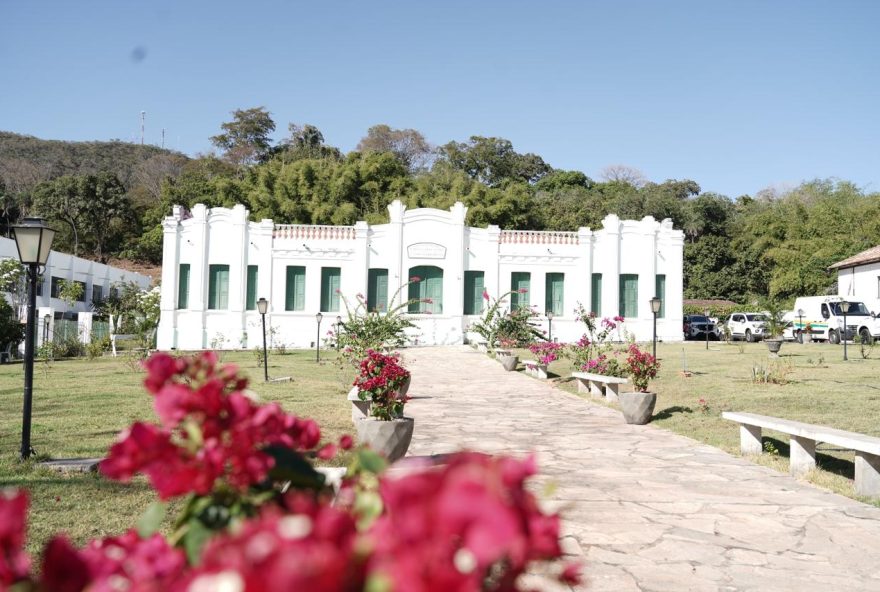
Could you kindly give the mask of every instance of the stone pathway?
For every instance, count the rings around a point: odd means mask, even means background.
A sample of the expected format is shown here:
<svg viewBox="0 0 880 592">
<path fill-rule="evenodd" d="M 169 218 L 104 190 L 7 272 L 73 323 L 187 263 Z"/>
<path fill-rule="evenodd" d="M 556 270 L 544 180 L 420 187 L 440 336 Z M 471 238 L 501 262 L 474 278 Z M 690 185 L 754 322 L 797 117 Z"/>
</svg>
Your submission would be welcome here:
<svg viewBox="0 0 880 592">
<path fill-rule="evenodd" d="M 583 557 L 588 589 L 619 591 L 837 591 L 880 590 L 880 509 L 822 490 L 695 441 L 651 426 L 627 426 L 617 411 L 587 401 L 517 372 L 504 372 L 498 362 L 465 347 L 405 349 L 405 359 L 414 376 L 407 413 L 417 419 L 410 455 L 433 455 L 465 448 L 492 453 L 522 454 L 535 450 L 542 475 L 538 485 L 553 481 L 557 487 L 547 502 L 562 512 L 565 552 Z"/>
</svg>

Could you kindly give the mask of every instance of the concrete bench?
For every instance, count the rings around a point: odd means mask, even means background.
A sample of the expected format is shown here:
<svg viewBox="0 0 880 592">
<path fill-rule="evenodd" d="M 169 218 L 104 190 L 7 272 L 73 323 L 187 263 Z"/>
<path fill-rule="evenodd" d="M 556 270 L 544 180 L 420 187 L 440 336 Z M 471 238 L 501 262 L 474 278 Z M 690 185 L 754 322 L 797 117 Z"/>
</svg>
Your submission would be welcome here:
<svg viewBox="0 0 880 592">
<path fill-rule="evenodd" d="M 577 380 L 578 386 L 578 392 L 590 392 L 593 397 L 598 398 L 604 397 L 609 401 L 617 401 L 619 392 L 620 385 L 628 384 L 628 379 L 624 378 L 594 374 L 583 372 L 574 372 L 570 375 Z"/>
<path fill-rule="evenodd" d="M 124 342 L 130 342 L 135 341 L 139 339 L 139 335 L 133 334 L 111 334 L 110 337 L 111 344 L 112 354 L 115 358 L 117 355 L 117 343 Z"/>
<path fill-rule="evenodd" d="M 496 358 L 513 355 L 512 351 L 508 349 L 497 348 L 493 350 L 493 352 Z"/>
<path fill-rule="evenodd" d="M 471 343 L 477 350 L 482 353 L 487 353 L 488 349 L 488 341 L 482 338 L 478 338 L 471 341 Z"/>
<path fill-rule="evenodd" d="M 534 360 L 527 360 L 522 362 L 525 367 L 525 373 L 539 379 L 547 379 L 547 365 Z"/>
<path fill-rule="evenodd" d="M 823 426 L 749 413 L 733 412 L 723 412 L 722 417 L 740 424 L 741 451 L 744 455 L 759 454 L 763 453 L 762 436 L 762 427 L 790 435 L 790 473 L 799 477 L 815 467 L 815 450 L 816 442 L 823 442 L 855 451 L 855 490 L 857 494 L 872 497 L 880 496 L 880 438 Z"/>
</svg>

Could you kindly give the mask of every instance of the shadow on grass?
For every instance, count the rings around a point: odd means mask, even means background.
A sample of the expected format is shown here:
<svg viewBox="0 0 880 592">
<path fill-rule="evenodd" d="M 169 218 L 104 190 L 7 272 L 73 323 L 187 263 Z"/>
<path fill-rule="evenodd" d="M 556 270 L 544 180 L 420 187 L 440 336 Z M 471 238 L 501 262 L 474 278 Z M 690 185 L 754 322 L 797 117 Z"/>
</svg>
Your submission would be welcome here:
<svg viewBox="0 0 880 592">
<path fill-rule="evenodd" d="M 661 420 L 670 418 L 674 415 L 678 413 L 693 413 L 693 409 L 689 407 L 677 406 L 672 406 L 664 409 L 654 414 L 653 417 L 654 420 Z"/>
<path fill-rule="evenodd" d="M 816 460 L 817 468 L 827 472 L 845 477 L 849 479 L 854 479 L 854 462 L 824 453 L 818 450 L 816 451 Z M 777 451 L 779 456 L 790 458 L 790 444 L 782 440 L 776 438 L 764 436 L 762 439 L 762 446 L 764 447 L 765 453 L 773 450 Z"/>
</svg>

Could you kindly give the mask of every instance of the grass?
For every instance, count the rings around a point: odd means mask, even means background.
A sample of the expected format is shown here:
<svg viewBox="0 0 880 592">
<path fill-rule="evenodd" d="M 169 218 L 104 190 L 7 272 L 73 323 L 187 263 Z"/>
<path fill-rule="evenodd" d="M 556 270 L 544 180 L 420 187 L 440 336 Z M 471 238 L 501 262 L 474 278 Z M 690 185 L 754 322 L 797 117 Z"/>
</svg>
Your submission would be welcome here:
<svg viewBox="0 0 880 592">
<path fill-rule="evenodd" d="M 28 551 L 38 553 L 47 539 L 58 531 L 65 531 L 77 545 L 91 538 L 121 533 L 133 524 L 155 497 L 145 480 L 139 479 L 127 485 L 110 482 L 95 474 L 63 474 L 37 466 L 35 462 L 22 463 L 18 460 L 21 437 L 23 372 L 21 364 L 0 365 L 0 487 L 15 487 L 29 489 L 31 497 Z M 86 458 L 103 456 L 119 432 L 136 420 L 153 420 L 152 399 L 142 386 L 143 375 L 129 359 L 104 357 L 96 360 L 76 359 L 36 364 L 34 376 L 34 404 L 32 426 L 32 445 L 37 452 L 36 461 L 52 458 Z M 282 355 L 269 355 L 269 377 L 293 376 L 294 382 L 266 383 L 252 353 L 239 352 L 222 354 L 222 362 L 238 363 L 243 373 L 252 378 L 251 388 L 263 401 L 279 401 L 287 411 L 317 420 L 327 442 L 351 431 L 350 404 L 345 397 L 353 376 L 353 370 L 342 370 L 335 362 L 335 352 L 327 352 L 327 359 L 317 366 L 313 352 L 298 351 Z"/>
<path fill-rule="evenodd" d="M 843 347 L 822 343 L 801 344 L 785 343 L 777 360 L 769 358 L 766 344 L 710 342 L 708 351 L 704 342 L 659 343 L 657 351 L 662 366 L 657 380 L 651 382 L 650 389 L 658 394 L 653 424 L 720 448 L 734 454 L 739 454 L 739 433 L 737 424 L 721 418 L 721 411 L 744 411 L 834 427 L 880 438 L 880 381 L 880 344 L 867 359 L 863 359 L 858 345 L 848 345 L 849 361 L 843 361 Z M 817 447 L 817 464 L 821 470 L 813 471 L 807 478 L 816 485 L 858 499 L 853 490 L 853 454 L 820 443 Z M 765 450 L 771 451 L 756 458 L 756 462 L 788 472 L 788 435 L 764 430 Z M 572 370 L 570 363 L 564 359 L 552 363 L 548 371 L 562 378 L 558 386 L 576 393 L 576 384 L 566 379 Z M 756 367 L 783 379 L 784 384 L 753 382 L 753 371 Z M 534 359 L 533 355 L 526 350 L 520 350 L 520 359 Z M 681 373 L 685 366 L 692 375 L 685 377 Z"/>
</svg>

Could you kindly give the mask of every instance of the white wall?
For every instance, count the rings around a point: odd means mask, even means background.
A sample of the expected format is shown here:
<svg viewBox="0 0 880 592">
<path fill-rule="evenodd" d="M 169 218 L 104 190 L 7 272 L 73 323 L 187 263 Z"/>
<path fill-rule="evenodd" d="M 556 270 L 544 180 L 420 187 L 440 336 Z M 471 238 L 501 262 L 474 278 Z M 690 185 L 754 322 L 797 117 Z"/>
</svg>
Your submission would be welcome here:
<svg viewBox="0 0 880 592">
<path fill-rule="evenodd" d="M 93 285 L 101 286 L 104 299 L 108 296 L 112 284 L 126 282 L 134 282 L 143 288 L 148 288 L 152 282 L 151 277 L 52 250 L 43 273 L 43 292 L 37 296 L 37 306 L 48 308 L 62 312 L 88 312 L 91 308 Z M 86 283 L 85 302 L 78 302 L 71 306 L 59 298 L 51 298 L 51 282 L 53 276 L 69 281 L 78 281 Z M 9 258 L 20 261 L 14 239 L 0 237 L 0 259 Z M 10 295 L 6 294 L 8 301 Z"/>
<path fill-rule="evenodd" d="M 861 301 L 873 312 L 880 314 L 880 262 L 876 262 L 851 268 L 838 270 L 838 295 L 853 301 Z"/>
<path fill-rule="evenodd" d="M 590 307 L 590 274 L 603 273 L 602 316 L 618 315 L 618 278 L 620 273 L 639 274 L 639 315 L 625 324 L 641 340 L 651 339 L 652 321 L 648 300 L 654 295 L 655 273 L 666 274 L 666 317 L 658 322 L 658 335 L 664 340 L 681 340 L 683 235 L 667 220 L 660 223 L 649 217 L 639 221 L 622 221 L 610 214 L 596 232 L 584 227 L 576 232 L 503 231 L 497 227 L 473 228 L 465 226 L 467 208 L 458 202 L 447 211 L 426 208 L 409 210 L 398 200 L 389 205 L 389 224 L 370 226 L 363 222 L 343 227 L 274 224 L 270 219 L 252 223 L 244 206 L 210 209 L 198 204 L 188 216 L 178 205 L 164 222 L 162 315 L 158 335 L 159 349 L 250 348 L 261 346 L 260 316 L 254 311 L 244 311 L 247 265 L 259 265 L 257 297 L 266 297 L 271 305 L 266 319 L 273 341 L 291 347 L 311 347 L 330 330 L 337 314 L 346 317 L 345 306 L 324 316 L 319 337 L 315 315 L 319 311 L 321 267 L 340 267 L 342 295 L 354 304 L 356 293 L 366 294 L 369 268 L 389 269 L 388 298 L 408 280 L 411 267 L 433 265 L 443 269 L 443 312 L 411 316 L 419 329 L 412 334 L 422 344 L 460 343 L 474 318 L 463 315 L 464 271 L 483 270 L 486 288 L 493 298 L 509 290 L 511 272 L 531 272 L 530 301 L 541 315 L 544 330 L 545 273 L 565 273 L 565 314 L 553 320 L 553 335 L 561 341 L 576 340 L 584 332 L 572 313 L 578 302 Z M 207 310 L 208 284 L 207 270 L 210 264 L 230 265 L 229 306 L 223 311 Z M 290 264 L 306 267 L 306 303 L 303 311 L 285 311 L 286 269 Z M 191 265 L 189 302 L 186 310 L 177 310 L 178 272 L 181 262 Z"/>
</svg>

